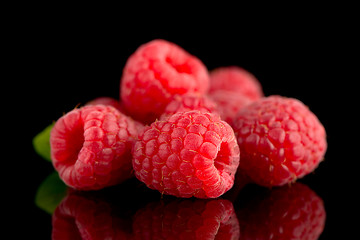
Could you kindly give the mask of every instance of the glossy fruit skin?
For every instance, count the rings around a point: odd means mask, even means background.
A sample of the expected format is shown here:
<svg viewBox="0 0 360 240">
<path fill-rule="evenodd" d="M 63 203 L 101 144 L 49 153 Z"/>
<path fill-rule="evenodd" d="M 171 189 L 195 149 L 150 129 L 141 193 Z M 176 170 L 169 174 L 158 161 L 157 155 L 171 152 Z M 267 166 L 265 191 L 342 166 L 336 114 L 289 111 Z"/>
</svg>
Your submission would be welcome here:
<svg viewBox="0 0 360 240">
<path fill-rule="evenodd" d="M 131 149 L 137 137 L 138 131 L 142 129 L 141 125 L 112 107 L 103 105 L 92 105 L 72 110 L 56 121 L 50 135 L 51 157 L 54 168 L 59 172 L 60 178 L 64 181 L 66 185 L 79 190 L 95 190 L 117 184 L 133 176 L 131 161 Z"/>
<path fill-rule="evenodd" d="M 278 186 L 293 182 L 311 172 L 316 168 L 323 159 L 327 148 L 326 135 L 325 129 L 316 116 L 303 103 L 296 99 L 277 96 L 270 96 L 259 100 L 242 109 L 239 113 L 233 125 L 241 152 L 241 169 L 256 183 L 263 186 Z"/>
<path fill-rule="evenodd" d="M 166 106 L 171 100 L 174 95 L 181 95 L 190 93 L 203 95 L 207 92 L 209 85 L 209 75 L 206 66 L 197 58 L 187 52 L 176 44 L 160 39 L 156 39 L 142 45 L 129 57 L 123 70 L 120 93 L 121 100 L 129 114 L 135 119 L 149 124 L 158 119 L 163 112 Z"/>
<path fill-rule="evenodd" d="M 136 143 L 133 150 L 133 166 L 136 177 L 150 188 L 158 190 L 161 193 L 181 197 L 188 198 L 193 196 L 199 198 L 215 198 L 220 196 L 231 188 L 234 182 L 234 177 L 239 164 L 239 150 L 233 130 L 226 122 L 222 121 L 218 115 L 210 113 L 202 113 L 198 111 L 189 111 L 176 113 L 165 120 L 155 122 L 148 127 L 139 135 L 139 139 Z"/>
</svg>

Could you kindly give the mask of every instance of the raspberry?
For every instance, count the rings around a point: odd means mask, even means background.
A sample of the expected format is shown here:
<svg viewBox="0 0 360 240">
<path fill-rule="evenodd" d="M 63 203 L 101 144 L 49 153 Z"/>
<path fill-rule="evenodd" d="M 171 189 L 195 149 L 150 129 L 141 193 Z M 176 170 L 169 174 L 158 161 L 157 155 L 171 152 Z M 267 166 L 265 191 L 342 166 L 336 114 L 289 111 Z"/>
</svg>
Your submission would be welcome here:
<svg viewBox="0 0 360 240">
<path fill-rule="evenodd" d="M 133 158 L 133 167 L 137 178 L 146 184 L 149 188 L 157 190 L 164 194 L 187 198 L 194 196 L 200 198 L 215 198 L 221 195 L 227 191 L 232 187 L 234 180 L 234 176 L 239 163 L 239 149 L 232 128 L 216 114 L 208 113 L 202 113 L 198 111 L 189 111 L 187 112 L 179 112 L 162 121 L 156 121 L 144 129 L 134 147 Z"/>
<path fill-rule="evenodd" d="M 120 95 L 125 107 L 132 117 L 143 122 L 150 123 L 160 116 L 171 99 L 173 95 L 177 94 L 182 95 L 188 93 L 193 93 L 204 94 L 208 90 L 209 82 L 209 77 L 207 69 L 201 61 L 173 43 L 163 40 L 154 40 L 139 47 L 129 58 L 124 68 L 121 83 L 121 90 Z"/>
<path fill-rule="evenodd" d="M 85 106 L 92 105 L 97 105 L 101 104 L 102 105 L 111 106 L 115 108 L 120 111 L 120 112 L 125 113 L 125 112 L 122 105 L 120 104 L 119 100 L 109 97 L 98 97 L 86 103 Z"/>
<path fill-rule="evenodd" d="M 52 217 L 52 240 L 61 239 L 59 240 L 68 239 L 92 239 L 96 240 L 111 239 L 132 239 L 132 234 L 128 229 L 132 227 L 130 222 L 114 214 L 114 206 L 105 201 L 100 198 L 85 196 L 78 192 L 74 191 L 67 196 L 66 196 L 60 204 L 56 208 Z"/>
<path fill-rule="evenodd" d="M 323 159 L 327 146 L 325 129 L 316 116 L 301 102 L 295 99 L 278 96 L 271 96 L 257 101 L 245 107 L 240 111 L 234 124 L 234 130 L 237 136 L 238 143 L 241 151 L 241 168 L 255 183 L 265 186 L 270 186 L 283 185 L 294 181 L 313 171 Z"/>
<path fill-rule="evenodd" d="M 189 200 L 176 200 L 166 204 L 162 203 L 153 203 L 149 204 L 144 208 L 138 211 L 135 215 L 133 224 L 134 240 L 151 239 L 187 239 L 191 240 L 218 239 L 229 239 L 237 240 L 240 236 L 240 228 L 232 203 L 227 200 L 210 200 L 212 201 L 200 200 L 191 201 Z"/>
<path fill-rule="evenodd" d="M 111 106 L 95 105 L 72 110 L 57 121 L 52 129 L 50 137 L 51 155 L 52 161 L 55 168 L 59 173 L 60 178 L 69 186 L 81 190 L 91 190 L 100 189 L 104 187 L 117 184 L 131 177 L 131 148 L 136 139 L 139 125 L 126 116 L 122 114 Z"/>
<path fill-rule="evenodd" d="M 209 94 L 210 99 L 212 99 L 218 106 L 218 110 L 220 115 L 222 119 L 223 120 L 227 122 L 231 125 L 233 124 L 233 121 L 240 110 L 245 106 L 253 102 L 251 99 L 243 95 L 234 92 L 223 90 L 217 90 L 219 91 L 214 91 L 210 93 Z"/>
<path fill-rule="evenodd" d="M 323 231 L 325 224 L 326 215 L 323 200 L 304 184 L 296 183 L 290 186 L 284 186 L 280 188 L 274 189 L 263 196 L 257 196 L 252 198 L 248 203 L 237 211 L 237 213 L 241 228 L 241 239 L 247 240 L 258 239 L 281 239 L 304 240 L 317 240 Z"/>
<path fill-rule="evenodd" d="M 260 99 L 263 95 L 262 89 L 260 84 L 258 80 L 252 74 L 245 70 L 241 68 L 234 66 L 224 67 L 218 68 L 214 70 L 210 73 L 210 85 L 209 96 L 218 106 L 221 118 L 227 122 L 232 125 L 235 118 L 238 112 L 245 106 L 251 103 L 256 100 Z"/>
<path fill-rule="evenodd" d="M 209 98 L 205 96 L 193 95 L 185 95 L 181 96 L 177 95 L 175 96 L 174 96 L 172 101 L 167 105 L 163 113 L 162 118 L 166 117 L 173 114 L 177 112 L 182 112 L 194 110 L 197 110 L 201 112 L 206 112 L 217 113 L 217 106 L 215 102 L 214 102 Z"/>
<path fill-rule="evenodd" d="M 256 77 L 244 69 L 236 66 L 231 66 L 229 67 L 221 67 L 211 71 L 210 76 L 210 93 L 216 91 L 220 90 L 224 90 L 234 92 L 240 95 L 245 96 L 252 100 L 257 100 L 263 96 L 262 88 L 259 82 Z"/>
<path fill-rule="evenodd" d="M 85 106 L 94 105 L 102 105 L 111 106 L 117 109 L 121 113 L 125 115 L 129 115 L 128 114 L 119 100 L 109 97 L 98 97 L 86 103 Z M 136 127 L 137 128 L 141 130 L 144 126 L 143 124 L 139 122 L 134 120 Z M 128 118 L 130 118 L 129 116 Z"/>
</svg>

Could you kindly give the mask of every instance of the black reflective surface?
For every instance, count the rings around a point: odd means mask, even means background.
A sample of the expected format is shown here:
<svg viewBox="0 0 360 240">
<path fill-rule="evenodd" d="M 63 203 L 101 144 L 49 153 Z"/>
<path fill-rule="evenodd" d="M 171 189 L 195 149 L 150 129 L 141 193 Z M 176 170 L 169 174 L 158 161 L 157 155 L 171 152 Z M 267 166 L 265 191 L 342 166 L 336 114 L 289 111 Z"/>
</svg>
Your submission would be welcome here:
<svg viewBox="0 0 360 240">
<path fill-rule="evenodd" d="M 93 237 L 94 232 L 86 230 L 93 225 L 100 236 L 123 236 L 127 238 L 146 239 L 138 237 L 155 230 L 160 234 L 169 234 L 167 226 L 186 233 L 200 226 L 199 220 L 184 219 L 187 224 L 177 220 L 173 216 L 193 216 L 202 216 L 208 204 L 224 211 L 208 217 L 217 216 L 215 221 L 210 219 L 208 225 L 218 229 L 224 236 L 236 236 L 240 231 L 240 239 L 274 239 L 280 233 L 285 234 L 295 228 L 296 236 L 307 233 L 314 238 L 322 231 L 318 239 L 352 239 L 357 232 L 358 186 L 359 181 L 357 171 L 358 160 L 357 147 L 351 147 L 356 140 L 357 118 L 347 109 L 356 94 L 349 93 L 349 88 L 354 88 L 355 77 L 344 77 L 348 68 L 339 69 L 339 65 L 347 59 L 342 52 L 352 52 L 347 43 L 336 40 L 335 36 L 344 36 L 338 25 L 325 19 L 305 24 L 299 23 L 287 27 L 282 25 L 286 18 L 276 24 L 264 23 L 254 27 L 248 27 L 242 22 L 234 21 L 236 27 L 210 25 L 210 30 L 201 30 L 198 23 L 191 33 L 184 25 L 172 30 L 168 28 L 151 28 L 147 25 L 134 27 L 134 31 L 126 31 L 121 26 L 111 27 L 106 23 L 98 25 L 93 24 L 77 26 L 70 24 L 63 25 L 43 20 L 39 21 L 26 21 L 21 28 L 22 37 L 15 47 L 21 51 L 21 61 L 26 64 L 17 70 L 25 75 L 18 78 L 24 82 L 14 81 L 16 93 L 12 99 L 18 98 L 19 102 L 10 104 L 17 114 L 5 119 L 16 123 L 14 127 L 5 126 L 11 131 L 11 149 L 4 147 L 3 154 L 12 153 L 11 157 L 4 157 L 2 161 L 11 163 L 11 167 L 2 167 L 3 174 L 11 176 L 4 180 L 5 189 L 2 193 L 3 207 L 5 214 L 5 229 L 16 239 L 30 238 L 39 239 L 50 239 L 53 231 L 75 237 L 81 234 Z M 60 193 L 45 208 L 40 208 L 37 202 L 47 198 L 43 196 L 36 200 L 37 192 L 42 183 L 54 170 L 51 163 L 45 161 L 34 152 L 31 143 L 33 137 L 45 127 L 76 106 L 100 96 L 119 97 L 119 81 L 122 69 L 127 59 L 139 45 L 156 38 L 163 38 L 176 43 L 202 60 L 209 70 L 222 66 L 234 65 L 241 66 L 253 73 L 261 82 L 265 95 L 277 94 L 300 99 L 316 114 L 325 127 L 328 138 L 328 148 L 325 159 L 313 173 L 299 180 L 295 187 L 309 189 L 309 196 L 294 196 L 288 202 L 281 200 L 287 187 L 269 190 L 251 185 L 240 191 L 231 192 L 215 200 L 178 199 L 149 190 L 135 179 L 121 185 L 98 192 L 79 193 L 66 190 Z M 175 237 L 183 236 L 177 231 Z M 235 215 L 230 213 L 232 208 Z M 349 134 L 356 139 L 349 138 Z"/>
<path fill-rule="evenodd" d="M 156 191 L 151 190 L 134 178 L 119 185 L 98 191 L 77 191 L 70 188 L 66 188 L 54 172 L 43 183 L 38 191 L 36 205 L 51 215 L 51 239 L 250 239 L 319 239 L 325 228 L 326 212 L 323 200 L 305 184 L 299 182 L 288 186 L 278 187 L 271 190 L 253 185 L 237 186 L 220 198 L 214 199 L 183 199 L 170 196 L 162 196 Z"/>
</svg>

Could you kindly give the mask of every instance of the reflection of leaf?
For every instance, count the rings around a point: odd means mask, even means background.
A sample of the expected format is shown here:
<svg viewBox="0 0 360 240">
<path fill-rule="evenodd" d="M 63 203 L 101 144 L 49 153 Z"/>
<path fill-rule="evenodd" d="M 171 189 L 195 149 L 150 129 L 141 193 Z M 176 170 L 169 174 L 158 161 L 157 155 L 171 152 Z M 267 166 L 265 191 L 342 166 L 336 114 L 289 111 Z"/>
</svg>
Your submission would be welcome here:
<svg viewBox="0 0 360 240">
<path fill-rule="evenodd" d="M 36 135 L 33 139 L 33 145 L 35 150 L 40 156 L 49 161 L 51 161 L 50 154 L 50 143 L 49 138 L 50 140 L 50 134 L 51 130 L 54 125 L 54 123 L 52 123 L 42 131 Z"/>
<path fill-rule="evenodd" d="M 67 191 L 67 187 L 66 186 L 59 177 L 57 172 L 54 172 L 48 176 L 41 184 L 38 189 L 35 198 L 35 203 L 38 207 L 51 214 L 52 214 L 55 209 L 57 206 L 65 196 Z"/>
</svg>

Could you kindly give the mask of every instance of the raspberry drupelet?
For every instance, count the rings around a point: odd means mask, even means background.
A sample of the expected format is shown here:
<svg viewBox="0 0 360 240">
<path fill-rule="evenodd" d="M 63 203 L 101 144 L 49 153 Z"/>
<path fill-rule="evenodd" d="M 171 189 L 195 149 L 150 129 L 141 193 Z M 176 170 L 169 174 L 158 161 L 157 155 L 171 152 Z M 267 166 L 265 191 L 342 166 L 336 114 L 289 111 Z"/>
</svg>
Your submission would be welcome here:
<svg viewBox="0 0 360 240">
<path fill-rule="evenodd" d="M 102 105 L 92 105 L 72 110 L 59 119 L 58 119 L 53 128 L 50 135 L 51 157 L 54 167 L 59 173 L 60 178 L 70 187 L 80 190 L 95 190 L 117 184 L 133 176 L 131 161 L 131 149 L 138 135 L 138 131 L 142 129 L 141 125 L 121 113 L 113 107 Z"/>
<path fill-rule="evenodd" d="M 120 95 L 126 109 L 134 119 L 147 123 L 151 123 L 156 119 L 158 119 L 174 95 L 181 95 L 189 93 L 194 93 L 203 95 L 207 92 L 209 85 L 209 75 L 206 66 L 197 58 L 187 52 L 176 44 L 163 40 L 154 40 L 142 45 L 129 57 L 124 68 L 121 83 Z"/>
<path fill-rule="evenodd" d="M 325 129 L 316 116 L 303 103 L 296 99 L 277 96 L 270 96 L 259 100 L 243 108 L 239 113 L 234 122 L 234 129 L 241 152 L 241 169 L 257 184 L 270 187 L 282 185 L 293 182 L 298 178 L 300 178 L 313 171 L 323 159 L 327 146 Z"/>
<path fill-rule="evenodd" d="M 239 149 L 232 128 L 216 114 L 208 113 L 202 113 L 198 111 L 189 111 L 176 113 L 165 120 L 155 122 L 144 129 L 134 147 L 133 152 L 133 166 L 136 177 L 150 188 L 155 189 L 164 194 L 187 198 L 194 196 L 198 198 L 215 198 L 221 196 L 233 186 L 235 174 L 239 164 Z"/>
</svg>

